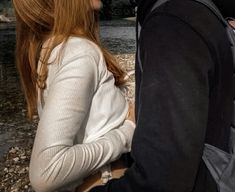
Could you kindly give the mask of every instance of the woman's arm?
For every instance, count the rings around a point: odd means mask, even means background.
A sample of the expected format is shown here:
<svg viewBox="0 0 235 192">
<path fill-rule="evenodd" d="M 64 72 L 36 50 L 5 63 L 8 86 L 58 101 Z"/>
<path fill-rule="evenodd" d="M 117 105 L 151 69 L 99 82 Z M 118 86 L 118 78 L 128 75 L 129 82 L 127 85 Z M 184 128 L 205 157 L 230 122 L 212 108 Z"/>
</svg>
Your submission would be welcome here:
<svg viewBox="0 0 235 192">
<path fill-rule="evenodd" d="M 65 185 L 85 177 L 91 172 L 116 159 L 123 153 L 129 151 L 133 130 L 133 124 L 126 120 L 124 124 L 120 129 L 111 131 L 103 137 L 95 142 L 86 144 L 80 144 L 74 145 L 75 138 L 84 120 L 88 114 L 93 95 L 96 90 L 98 79 L 97 63 L 93 57 L 86 55 L 84 56 L 77 56 L 62 64 L 61 65 L 50 85 L 48 95 L 38 127 L 32 154 L 30 165 L 30 180 L 34 189 L 41 192 L 46 191 L 53 191 Z"/>
</svg>

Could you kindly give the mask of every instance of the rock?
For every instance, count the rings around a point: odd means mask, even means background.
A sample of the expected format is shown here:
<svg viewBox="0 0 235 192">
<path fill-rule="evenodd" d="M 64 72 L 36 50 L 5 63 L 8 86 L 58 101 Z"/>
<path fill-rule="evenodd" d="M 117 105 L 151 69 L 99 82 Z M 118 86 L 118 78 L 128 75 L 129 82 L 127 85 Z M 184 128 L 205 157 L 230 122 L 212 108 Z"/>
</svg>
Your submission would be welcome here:
<svg viewBox="0 0 235 192">
<path fill-rule="evenodd" d="M 19 190 L 17 189 L 12 189 L 11 192 L 19 192 Z"/>
<path fill-rule="evenodd" d="M 25 168 L 24 168 L 19 171 L 17 172 L 20 174 L 22 174 L 26 172 Z"/>
<path fill-rule="evenodd" d="M 9 152 L 10 153 L 14 153 L 12 154 L 16 153 L 17 150 L 14 148 L 12 148 Z"/>
<path fill-rule="evenodd" d="M 14 162 L 17 162 L 21 159 L 18 157 L 14 158 L 13 159 Z"/>
<path fill-rule="evenodd" d="M 19 151 L 19 147 L 15 147 L 15 150 Z"/>
<path fill-rule="evenodd" d="M 21 159 L 24 160 L 28 157 L 25 156 L 20 156 Z"/>
<path fill-rule="evenodd" d="M 11 190 L 11 192 L 19 192 L 19 189 L 17 188 L 12 187 Z"/>
<path fill-rule="evenodd" d="M 12 21 L 4 15 L 0 15 L 0 22 L 9 23 Z"/>
</svg>

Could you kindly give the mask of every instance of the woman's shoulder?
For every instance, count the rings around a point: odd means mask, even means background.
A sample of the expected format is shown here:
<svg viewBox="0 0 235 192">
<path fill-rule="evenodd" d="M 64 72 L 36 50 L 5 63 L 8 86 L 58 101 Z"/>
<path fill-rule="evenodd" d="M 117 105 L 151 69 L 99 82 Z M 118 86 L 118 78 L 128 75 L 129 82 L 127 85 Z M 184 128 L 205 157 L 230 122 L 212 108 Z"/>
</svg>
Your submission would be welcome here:
<svg viewBox="0 0 235 192">
<path fill-rule="evenodd" d="M 103 56 L 101 51 L 99 47 L 96 44 L 89 40 L 84 38 L 78 37 L 70 37 L 66 43 L 65 48 L 65 55 L 73 57 L 74 56 L 87 56 L 91 57 L 97 61 L 98 62 L 101 58 Z"/>
<path fill-rule="evenodd" d="M 86 76 L 93 74 L 97 74 L 98 79 L 100 72 L 103 67 L 105 62 L 104 63 L 103 55 L 98 46 L 97 46 L 92 42 L 83 38 L 75 37 L 70 37 L 66 42 L 58 45 L 53 49 L 48 62 L 49 63 L 48 68 L 48 82 L 49 86 L 54 80 L 57 76 L 64 77 L 75 76 L 79 74 L 87 74 Z"/>
<path fill-rule="evenodd" d="M 63 65 L 67 63 L 71 60 L 87 57 L 91 58 L 92 59 L 97 63 L 99 63 L 102 59 L 103 61 L 103 55 L 100 49 L 96 44 L 89 40 L 84 38 L 78 37 L 70 37 L 67 41 L 66 43 L 62 43 L 55 47 L 52 52 L 50 57 L 49 62 L 53 63 L 58 60 L 56 59 L 61 59 L 60 62 L 61 65 Z"/>
<path fill-rule="evenodd" d="M 71 36 L 68 40 L 66 44 L 68 44 L 66 45 L 72 48 L 82 48 L 84 52 L 85 51 L 90 50 L 90 49 L 95 50 L 99 52 L 100 50 L 100 48 L 93 42 L 92 41 L 82 37 Z"/>
</svg>

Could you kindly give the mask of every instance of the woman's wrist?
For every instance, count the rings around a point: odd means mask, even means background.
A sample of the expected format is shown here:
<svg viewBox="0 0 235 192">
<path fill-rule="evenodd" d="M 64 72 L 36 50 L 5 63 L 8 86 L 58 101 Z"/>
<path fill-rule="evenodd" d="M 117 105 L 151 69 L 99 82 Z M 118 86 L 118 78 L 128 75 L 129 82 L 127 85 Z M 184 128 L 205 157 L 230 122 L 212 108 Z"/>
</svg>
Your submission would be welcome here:
<svg viewBox="0 0 235 192">
<path fill-rule="evenodd" d="M 118 129 L 117 130 L 118 134 L 119 133 L 121 140 L 122 138 L 123 143 L 125 143 L 124 146 L 124 153 L 129 152 L 130 152 L 131 148 L 132 140 L 134 132 L 136 126 L 134 122 L 130 120 L 126 119 L 122 126 Z"/>
</svg>

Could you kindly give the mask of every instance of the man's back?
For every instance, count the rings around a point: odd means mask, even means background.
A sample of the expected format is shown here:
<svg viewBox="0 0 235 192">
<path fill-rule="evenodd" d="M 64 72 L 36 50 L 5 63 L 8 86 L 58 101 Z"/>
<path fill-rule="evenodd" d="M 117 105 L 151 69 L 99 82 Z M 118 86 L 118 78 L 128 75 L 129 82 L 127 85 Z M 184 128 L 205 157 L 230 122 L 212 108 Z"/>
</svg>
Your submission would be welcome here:
<svg viewBox="0 0 235 192">
<path fill-rule="evenodd" d="M 138 122 L 135 137 L 133 141 L 133 153 L 140 162 L 139 164 L 144 165 L 143 170 L 154 170 L 159 171 L 159 179 L 155 177 L 156 173 L 146 176 L 155 178 L 153 189 L 159 189 L 159 191 L 215 191 L 215 184 L 201 158 L 204 143 L 208 143 L 221 149 L 228 151 L 228 145 L 232 115 L 232 75 L 233 69 L 231 52 L 225 29 L 218 19 L 204 6 L 192 1 L 181 1 L 172 1 L 156 9 L 142 26 L 142 33 L 140 39 L 140 49 L 143 66 L 143 73 L 137 76 L 137 105 L 141 107 L 139 113 L 140 121 Z M 155 164 L 153 159 L 160 159 L 155 168 L 151 164 Z M 146 158 L 148 153 L 152 153 L 151 158 Z M 152 142 L 152 148 L 148 148 L 149 142 Z M 155 153 L 149 152 L 154 148 Z M 139 85 L 141 85 L 141 91 L 138 90 Z M 150 105 L 153 110 L 148 110 Z M 144 118 L 149 113 L 148 119 Z M 142 142 L 147 137 L 148 141 Z M 157 87 L 154 91 L 152 87 Z M 143 151 L 138 148 L 143 147 Z M 162 184 L 163 188 L 159 188 Z"/>
</svg>

